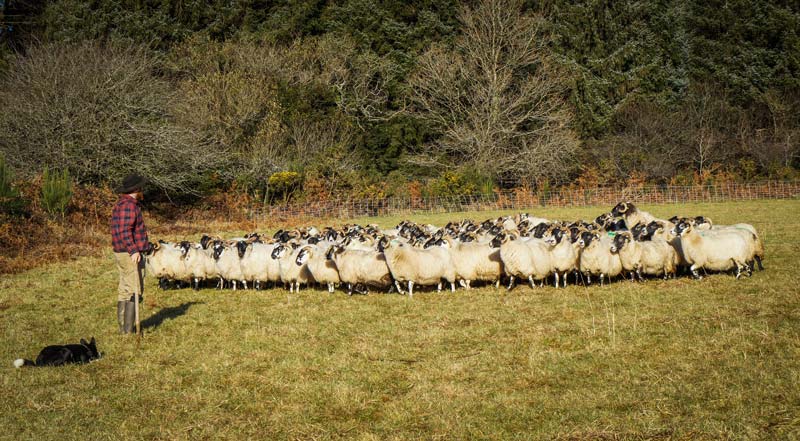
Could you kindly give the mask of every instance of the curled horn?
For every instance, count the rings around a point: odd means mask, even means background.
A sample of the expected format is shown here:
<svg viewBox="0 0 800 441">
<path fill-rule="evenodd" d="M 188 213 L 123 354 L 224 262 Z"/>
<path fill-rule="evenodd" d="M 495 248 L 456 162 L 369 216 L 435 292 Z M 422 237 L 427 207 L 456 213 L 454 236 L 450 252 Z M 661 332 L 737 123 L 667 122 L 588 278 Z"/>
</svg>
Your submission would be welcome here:
<svg viewBox="0 0 800 441">
<path fill-rule="evenodd" d="M 154 251 L 160 249 L 161 245 L 158 241 L 157 243 L 153 244 L 153 249 Z"/>
</svg>

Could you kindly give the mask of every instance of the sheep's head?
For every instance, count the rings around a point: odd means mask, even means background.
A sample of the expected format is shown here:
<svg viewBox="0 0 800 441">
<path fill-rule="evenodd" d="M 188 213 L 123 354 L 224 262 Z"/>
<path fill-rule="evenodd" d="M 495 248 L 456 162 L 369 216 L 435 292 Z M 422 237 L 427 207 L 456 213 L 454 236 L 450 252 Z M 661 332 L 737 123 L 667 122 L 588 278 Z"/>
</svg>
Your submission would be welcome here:
<svg viewBox="0 0 800 441">
<path fill-rule="evenodd" d="M 713 224 L 710 218 L 703 216 L 698 216 L 694 218 L 694 225 L 699 228 L 701 228 L 710 229 L 713 225 Z"/>
<path fill-rule="evenodd" d="M 616 253 L 625 247 L 626 244 L 634 240 L 633 235 L 629 232 L 623 232 L 615 235 L 614 239 L 610 248 L 611 253 Z"/>
<path fill-rule="evenodd" d="M 190 242 L 188 241 L 182 241 L 179 243 L 179 247 L 181 255 L 181 259 L 185 259 L 188 253 L 192 246 Z"/>
<path fill-rule="evenodd" d="M 547 233 L 544 241 L 551 246 L 555 246 L 559 244 L 562 240 L 564 236 L 565 232 L 560 228 L 554 228 Z"/>
<path fill-rule="evenodd" d="M 212 256 L 215 260 L 218 260 L 223 252 L 225 248 L 225 243 L 220 240 L 216 240 L 212 242 L 212 247 L 213 251 Z"/>
<path fill-rule="evenodd" d="M 628 202 L 620 202 L 612 209 L 611 214 L 615 217 L 621 216 L 625 214 L 633 211 L 633 205 Z"/>
<path fill-rule="evenodd" d="M 281 243 L 278 243 L 273 249 L 271 253 L 271 258 L 274 259 L 279 259 L 286 252 L 287 248 L 287 246 Z"/>
<path fill-rule="evenodd" d="M 600 237 L 597 233 L 589 231 L 585 231 L 581 233 L 578 243 L 581 248 L 586 248 L 590 246 L 592 242 L 599 241 Z"/>
<path fill-rule="evenodd" d="M 312 246 L 303 246 L 300 250 L 296 259 L 295 258 L 295 262 L 299 267 L 306 263 L 311 256 L 312 252 Z"/>
<path fill-rule="evenodd" d="M 647 224 L 646 229 L 648 235 L 652 237 L 655 234 L 663 230 L 665 226 L 664 222 L 654 220 Z"/>
<path fill-rule="evenodd" d="M 651 235 L 648 230 L 646 224 L 639 222 L 631 230 L 632 237 L 636 240 L 641 241 L 651 240 Z"/>
<path fill-rule="evenodd" d="M 691 221 L 687 220 L 682 220 L 672 229 L 671 234 L 679 236 L 682 236 L 691 232 L 693 228 Z"/>
</svg>

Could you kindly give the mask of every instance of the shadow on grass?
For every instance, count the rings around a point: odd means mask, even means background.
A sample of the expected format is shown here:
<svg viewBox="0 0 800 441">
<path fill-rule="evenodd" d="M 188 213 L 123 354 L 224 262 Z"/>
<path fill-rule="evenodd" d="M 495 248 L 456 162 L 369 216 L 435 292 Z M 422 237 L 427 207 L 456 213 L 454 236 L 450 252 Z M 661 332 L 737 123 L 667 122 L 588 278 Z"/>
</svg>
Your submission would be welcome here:
<svg viewBox="0 0 800 441">
<path fill-rule="evenodd" d="M 146 329 L 155 328 L 161 325 L 165 320 L 169 319 L 171 320 L 186 314 L 188 310 L 192 305 L 199 304 L 203 304 L 204 302 L 193 301 L 184 303 L 178 306 L 173 307 L 163 308 L 154 315 L 142 321 L 141 324 L 142 329 Z"/>
</svg>

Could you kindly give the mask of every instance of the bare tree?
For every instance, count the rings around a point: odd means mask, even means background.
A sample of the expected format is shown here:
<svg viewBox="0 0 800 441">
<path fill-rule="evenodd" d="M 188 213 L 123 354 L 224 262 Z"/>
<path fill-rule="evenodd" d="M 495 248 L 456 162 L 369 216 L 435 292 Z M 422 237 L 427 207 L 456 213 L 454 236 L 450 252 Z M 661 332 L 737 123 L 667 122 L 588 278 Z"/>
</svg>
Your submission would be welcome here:
<svg viewBox="0 0 800 441">
<path fill-rule="evenodd" d="M 558 70 L 548 56 L 538 17 L 522 14 L 522 0 L 482 0 L 475 10 L 466 8 L 460 14 L 463 32 L 455 41 L 452 49 L 437 44 L 426 52 L 418 60 L 418 68 L 410 80 L 410 99 L 419 115 L 439 130 L 441 136 L 411 158 L 412 162 L 420 165 L 453 168 L 465 165 L 479 168 L 497 176 L 502 174 L 535 179 L 560 177 L 572 167 L 570 160 L 578 145 L 577 137 L 569 127 L 571 116 L 563 96 L 565 88 Z"/>
<path fill-rule="evenodd" d="M 31 47 L 25 56 L 18 56 L 6 72 L 0 87 L 0 104 L 4 110 L 0 115 L 0 149 L 21 176 L 30 176 L 39 172 L 45 167 L 52 169 L 68 169 L 79 181 L 94 183 L 117 180 L 126 174 L 135 171 L 148 177 L 157 186 L 165 190 L 193 193 L 198 171 L 210 168 L 216 153 L 193 132 L 174 125 L 170 111 L 174 96 L 168 83 L 154 76 L 158 63 L 145 50 L 102 45 L 93 41 L 77 45 L 54 44 Z"/>
</svg>

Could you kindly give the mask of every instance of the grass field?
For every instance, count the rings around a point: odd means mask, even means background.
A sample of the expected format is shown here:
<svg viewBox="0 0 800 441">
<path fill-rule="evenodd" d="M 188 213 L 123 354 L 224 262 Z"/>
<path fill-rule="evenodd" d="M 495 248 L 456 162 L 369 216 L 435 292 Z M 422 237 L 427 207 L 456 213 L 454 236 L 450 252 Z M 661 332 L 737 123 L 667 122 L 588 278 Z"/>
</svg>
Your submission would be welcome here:
<svg viewBox="0 0 800 441">
<path fill-rule="evenodd" d="M 761 201 L 757 202 L 642 207 L 656 215 L 705 214 L 718 223 L 751 222 L 767 241 L 766 271 L 738 281 L 728 275 L 713 275 L 699 282 L 685 278 L 636 284 L 624 281 L 605 286 L 531 289 L 523 285 L 510 292 L 491 288 L 443 294 L 422 291 L 412 299 L 397 295 L 349 296 L 309 290 L 294 295 L 282 290 L 221 292 L 215 290 L 158 292 L 152 279 L 147 282 L 143 314 L 145 334 L 141 341 L 116 335 L 115 301 L 117 275 L 111 254 L 46 267 L 0 278 L 1 439 L 23 440 L 58 439 L 577 439 L 800 439 L 800 290 L 797 271 L 800 248 L 800 201 Z M 14 369 L 11 362 L 17 357 L 35 358 L 42 346 L 96 336 L 105 358 L 85 366 Z M 594 218 L 603 208 L 538 210 L 535 215 L 554 218 Z M 440 223 L 465 216 L 481 221 L 493 213 L 466 213 L 413 217 L 416 221 Z M 399 219 L 383 218 L 357 221 L 392 225 Z"/>
</svg>

